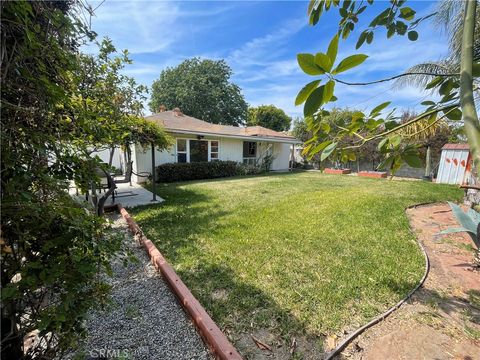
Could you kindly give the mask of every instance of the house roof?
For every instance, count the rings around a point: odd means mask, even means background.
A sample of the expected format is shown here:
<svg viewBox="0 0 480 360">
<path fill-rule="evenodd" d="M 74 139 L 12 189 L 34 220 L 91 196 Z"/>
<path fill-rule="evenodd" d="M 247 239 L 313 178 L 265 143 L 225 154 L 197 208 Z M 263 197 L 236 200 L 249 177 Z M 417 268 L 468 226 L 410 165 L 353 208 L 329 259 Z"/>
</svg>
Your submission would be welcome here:
<svg viewBox="0 0 480 360">
<path fill-rule="evenodd" d="M 469 145 L 466 143 L 448 143 L 443 146 L 442 149 L 455 150 L 469 150 Z"/>
<path fill-rule="evenodd" d="M 282 141 L 296 144 L 298 140 L 287 134 L 279 132 L 260 126 L 239 127 L 226 125 L 213 124 L 173 111 L 164 111 L 146 117 L 146 119 L 154 122 L 164 127 L 168 132 L 201 134 L 245 138 L 256 138 L 260 139 Z"/>
</svg>

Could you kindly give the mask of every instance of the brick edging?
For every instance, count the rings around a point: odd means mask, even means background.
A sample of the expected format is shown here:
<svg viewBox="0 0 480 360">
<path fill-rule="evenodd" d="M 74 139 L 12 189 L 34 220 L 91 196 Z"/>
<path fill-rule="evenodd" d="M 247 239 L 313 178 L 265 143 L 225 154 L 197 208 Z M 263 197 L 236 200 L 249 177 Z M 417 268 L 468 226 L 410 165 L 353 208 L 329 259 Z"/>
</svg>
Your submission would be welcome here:
<svg viewBox="0 0 480 360">
<path fill-rule="evenodd" d="M 194 296 L 152 242 L 146 237 L 141 229 L 121 204 L 117 204 L 117 209 L 127 223 L 129 228 L 133 235 L 138 235 L 138 241 L 142 244 L 156 269 L 161 272 L 162 276 L 173 292 L 182 306 L 193 322 L 198 332 L 215 357 L 222 360 L 243 359 L 240 355 Z"/>
</svg>

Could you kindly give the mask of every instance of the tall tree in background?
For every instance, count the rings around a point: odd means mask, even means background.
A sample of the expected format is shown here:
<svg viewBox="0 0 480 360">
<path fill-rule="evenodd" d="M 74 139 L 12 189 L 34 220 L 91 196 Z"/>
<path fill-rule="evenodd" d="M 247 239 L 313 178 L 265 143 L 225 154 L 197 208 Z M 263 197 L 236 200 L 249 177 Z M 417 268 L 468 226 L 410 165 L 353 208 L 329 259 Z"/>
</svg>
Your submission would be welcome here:
<svg viewBox="0 0 480 360">
<path fill-rule="evenodd" d="M 170 67 L 162 71 L 159 79 L 153 83 L 151 93 L 150 110 L 155 113 L 159 111 L 159 106 L 164 105 L 168 110 L 178 107 L 187 115 L 195 117 L 211 123 L 230 125 L 243 125 L 246 119 L 248 106 L 238 86 L 229 81 L 233 71 L 224 60 L 215 61 L 206 59 L 192 58 L 185 61 L 175 67 Z"/>
<path fill-rule="evenodd" d="M 273 105 L 263 105 L 256 107 L 251 107 L 248 109 L 247 126 L 254 126 L 258 125 L 267 128 L 277 131 L 288 131 L 290 128 L 292 120 L 283 110 L 278 108 Z"/>
</svg>

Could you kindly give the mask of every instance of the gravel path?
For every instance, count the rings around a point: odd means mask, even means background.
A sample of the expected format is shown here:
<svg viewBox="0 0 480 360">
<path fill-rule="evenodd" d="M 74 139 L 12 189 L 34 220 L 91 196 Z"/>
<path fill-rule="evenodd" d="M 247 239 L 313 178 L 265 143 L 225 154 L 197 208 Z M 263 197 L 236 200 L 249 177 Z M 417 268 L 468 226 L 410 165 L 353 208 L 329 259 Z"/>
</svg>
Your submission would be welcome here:
<svg viewBox="0 0 480 360">
<path fill-rule="evenodd" d="M 113 215 L 109 218 L 114 222 L 113 226 L 115 230 L 124 233 L 126 242 L 139 262 L 129 263 L 126 268 L 120 260 L 112 262 L 113 277 L 107 279 L 112 288 L 112 305 L 105 311 L 95 312 L 90 315 L 86 325 L 88 334 L 83 346 L 86 357 L 98 358 L 147 359 L 211 359 L 212 357 L 193 326 L 174 296 L 159 274 L 151 264 L 143 248 L 138 245 L 128 231 L 126 223 L 120 215 Z"/>
</svg>

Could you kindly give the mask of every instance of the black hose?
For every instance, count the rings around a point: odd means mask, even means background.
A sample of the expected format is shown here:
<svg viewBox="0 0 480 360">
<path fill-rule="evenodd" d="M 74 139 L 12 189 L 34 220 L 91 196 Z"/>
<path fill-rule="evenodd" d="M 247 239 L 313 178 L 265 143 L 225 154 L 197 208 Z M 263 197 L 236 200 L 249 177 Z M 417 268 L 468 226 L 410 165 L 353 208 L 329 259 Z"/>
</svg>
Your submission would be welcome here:
<svg viewBox="0 0 480 360">
<path fill-rule="evenodd" d="M 352 333 L 345 339 L 334 349 L 326 355 L 325 360 L 331 360 L 347 347 L 352 341 L 360 335 L 366 330 L 388 317 L 392 313 L 403 305 L 424 283 L 428 275 L 430 267 L 430 263 L 429 258 L 424 247 L 418 239 L 416 242 L 419 247 L 423 253 L 425 261 L 425 267 L 424 274 L 422 278 L 415 288 L 405 297 L 400 301 L 392 307 L 382 314 L 375 318 L 371 321 L 358 329 Z M 416 205 L 407 207 L 406 210 L 420 206 L 425 204 L 418 204 Z"/>
</svg>

